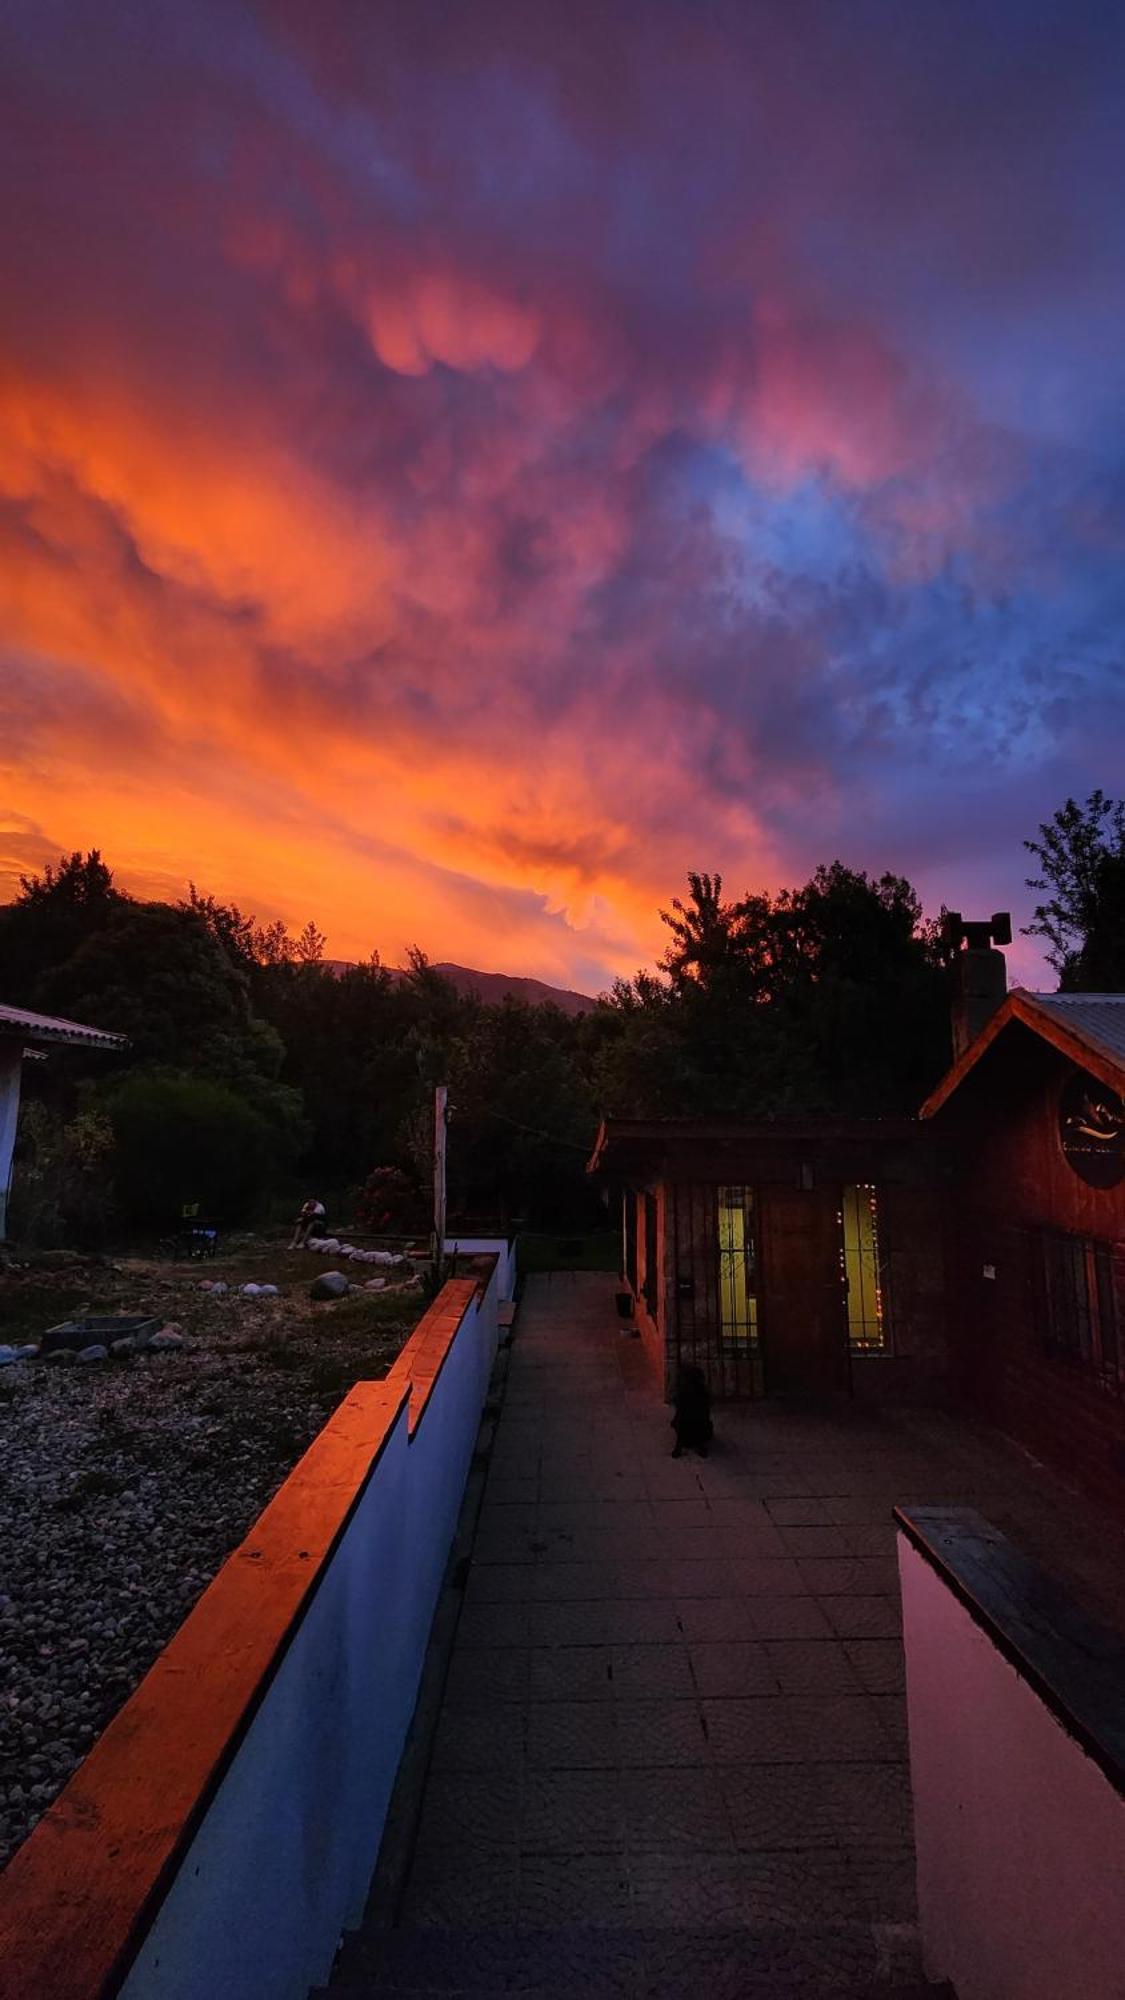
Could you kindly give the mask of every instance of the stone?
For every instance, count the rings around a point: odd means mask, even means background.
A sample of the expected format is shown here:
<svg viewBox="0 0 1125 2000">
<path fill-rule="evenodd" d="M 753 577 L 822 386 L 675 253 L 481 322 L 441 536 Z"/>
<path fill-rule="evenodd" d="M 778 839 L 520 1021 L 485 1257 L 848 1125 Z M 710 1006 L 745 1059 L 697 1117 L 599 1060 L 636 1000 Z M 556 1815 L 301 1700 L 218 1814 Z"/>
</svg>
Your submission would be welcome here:
<svg viewBox="0 0 1125 2000">
<path fill-rule="evenodd" d="M 136 1339 L 131 1336 L 125 1336 L 110 1343 L 110 1354 L 116 1358 L 125 1358 L 133 1355 L 138 1351 Z"/>
<path fill-rule="evenodd" d="M 0 1345 L 0 1368 L 16 1362 L 20 1358 L 15 1347 L 7 1345 Z"/>
<path fill-rule="evenodd" d="M 258 1287 L 258 1296 L 264 1298 L 272 1298 L 280 1296 L 279 1287 L 273 1284 L 263 1284 Z"/>
<path fill-rule="evenodd" d="M 44 1358 L 49 1365 L 60 1366 L 68 1366 L 74 1364 L 77 1355 L 73 1349 L 66 1347 L 57 1347 L 46 1352 Z"/>
<path fill-rule="evenodd" d="M 348 1278 L 340 1271 L 328 1271 L 319 1275 L 310 1286 L 310 1298 L 316 1301 L 328 1301 L 344 1297 L 351 1288 Z"/>
<path fill-rule="evenodd" d="M 107 1360 L 109 1351 L 104 1344 L 95 1342 L 78 1351 L 76 1357 L 77 1362 L 90 1364 Z"/>
<path fill-rule="evenodd" d="M 387 1282 L 385 1278 L 373 1278 L 365 1281 L 364 1289 L 370 1291 L 379 1291 L 385 1288 Z"/>
<path fill-rule="evenodd" d="M 259 1295 L 261 1288 L 257 1283 L 251 1282 L 245 1284 L 240 1288 L 242 1296 L 249 1297 L 256 1297 Z"/>
<path fill-rule="evenodd" d="M 228 1291 L 228 1284 L 224 1281 L 214 1281 L 211 1286 L 212 1296 L 224 1294 Z"/>
<path fill-rule="evenodd" d="M 186 1345 L 184 1336 L 178 1328 L 169 1326 L 162 1329 L 151 1336 L 148 1342 L 148 1351 L 158 1353 L 181 1351 Z"/>
</svg>

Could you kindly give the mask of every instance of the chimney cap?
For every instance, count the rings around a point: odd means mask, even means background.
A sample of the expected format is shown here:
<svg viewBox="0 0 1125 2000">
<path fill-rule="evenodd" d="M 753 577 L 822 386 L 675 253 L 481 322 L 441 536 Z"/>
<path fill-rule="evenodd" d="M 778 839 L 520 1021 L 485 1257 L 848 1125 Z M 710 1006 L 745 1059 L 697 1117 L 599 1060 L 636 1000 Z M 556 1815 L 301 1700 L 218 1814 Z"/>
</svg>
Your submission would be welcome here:
<svg viewBox="0 0 1125 2000">
<path fill-rule="evenodd" d="M 942 940 L 950 949 L 958 950 L 963 943 L 969 950 L 987 950 L 993 946 L 1007 946 L 1013 941 L 1010 912 L 994 912 L 988 920 L 965 921 L 960 911 L 947 910 L 942 921 Z"/>
</svg>

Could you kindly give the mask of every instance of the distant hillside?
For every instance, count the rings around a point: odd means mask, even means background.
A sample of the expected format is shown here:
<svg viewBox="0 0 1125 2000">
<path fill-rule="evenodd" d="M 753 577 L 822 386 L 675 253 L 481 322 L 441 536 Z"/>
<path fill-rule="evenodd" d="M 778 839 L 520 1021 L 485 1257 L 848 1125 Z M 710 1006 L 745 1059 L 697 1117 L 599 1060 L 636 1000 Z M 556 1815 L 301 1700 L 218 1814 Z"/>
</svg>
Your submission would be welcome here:
<svg viewBox="0 0 1125 2000">
<path fill-rule="evenodd" d="M 437 962 L 431 968 L 450 982 L 462 994 L 475 994 L 485 1003 L 496 1004 L 509 996 L 530 1005 L 550 1003 L 572 1016 L 588 1011 L 596 1004 L 592 997 L 569 989 L 562 989 L 532 978 L 467 968 L 448 962 Z M 327 968 L 337 974 L 352 968 L 349 961 L 326 960 Z"/>
</svg>

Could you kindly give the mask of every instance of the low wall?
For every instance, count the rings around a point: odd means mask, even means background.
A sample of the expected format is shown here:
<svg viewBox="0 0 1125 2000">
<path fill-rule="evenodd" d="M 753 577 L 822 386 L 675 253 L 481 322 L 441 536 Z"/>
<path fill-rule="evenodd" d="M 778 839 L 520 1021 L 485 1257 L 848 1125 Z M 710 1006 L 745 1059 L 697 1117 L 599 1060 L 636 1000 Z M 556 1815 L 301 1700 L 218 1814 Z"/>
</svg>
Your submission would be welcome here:
<svg viewBox="0 0 1125 2000">
<path fill-rule="evenodd" d="M 517 1273 L 516 1243 L 514 1239 L 455 1236 L 447 1236 L 444 1240 L 445 1251 L 450 1256 L 456 1251 L 466 1255 L 483 1254 L 495 1255 L 497 1261 L 498 1300 L 510 1300 L 514 1295 Z"/>
<path fill-rule="evenodd" d="M 920 1920 L 926 1973 L 951 1982 L 960 2000 L 1057 2000 L 1071 1994 L 1087 2000 L 1123 2000 L 1125 1973 L 1125 1645 L 1078 1614 L 1063 1592 L 969 1509 L 899 1511 L 899 1538 Z"/>
<path fill-rule="evenodd" d="M 415 1702 L 431 1622 L 454 1531 L 497 1343 L 498 1265 L 485 1282 L 452 1279 L 426 1313 L 384 1382 L 356 1384 L 0 1879 L 0 1997 L 16 2000 L 303 2000 L 310 1986 L 326 1980 L 340 1935 L 361 1917 L 401 1751 Z"/>
</svg>

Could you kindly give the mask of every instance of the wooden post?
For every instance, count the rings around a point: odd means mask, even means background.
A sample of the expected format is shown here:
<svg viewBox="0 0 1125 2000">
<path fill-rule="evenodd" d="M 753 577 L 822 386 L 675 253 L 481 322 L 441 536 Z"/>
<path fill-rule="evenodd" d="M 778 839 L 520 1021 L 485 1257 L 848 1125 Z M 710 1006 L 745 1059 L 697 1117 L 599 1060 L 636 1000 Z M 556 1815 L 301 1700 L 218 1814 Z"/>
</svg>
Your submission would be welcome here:
<svg viewBox="0 0 1125 2000">
<path fill-rule="evenodd" d="M 434 1103 L 433 1189 L 433 1207 L 434 1267 L 438 1278 L 442 1275 L 444 1264 L 444 1247 L 446 1228 L 446 1160 L 448 1113 L 448 1086 L 440 1085 L 435 1088 Z"/>
</svg>

